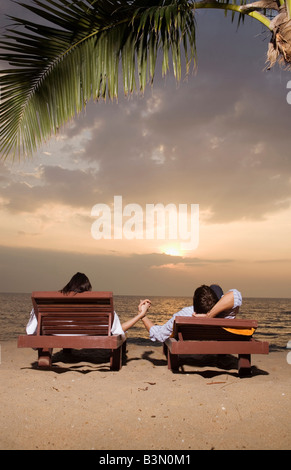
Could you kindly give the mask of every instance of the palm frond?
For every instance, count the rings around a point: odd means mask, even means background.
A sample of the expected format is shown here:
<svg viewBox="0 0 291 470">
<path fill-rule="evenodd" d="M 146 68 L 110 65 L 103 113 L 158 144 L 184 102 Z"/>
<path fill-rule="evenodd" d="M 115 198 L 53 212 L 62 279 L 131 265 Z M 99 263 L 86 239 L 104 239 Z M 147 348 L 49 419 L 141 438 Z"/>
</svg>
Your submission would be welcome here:
<svg viewBox="0 0 291 470">
<path fill-rule="evenodd" d="M 31 11 L 37 19 L 37 23 L 20 18 L 10 17 L 13 22 L 0 42 L 1 51 L 0 59 L 8 63 L 8 67 L 1 71 L 0 82 L 1 99 L 0 108 L 0 151 L 5 158 L 8 154 L 31 154 L 66 122 L 82 111 L 90 99 L 117 98 L 120 72 L 123 78 L 123 87 L 125 94 L 131 93 L 136 89 L 143 91 L 148 83 L 153 81 L 156 67 L 158 50 L 162 51 L 163 58 L 162 73 L 168 73 L 170 57 L 177 81 L 181 79 L 182 53 L 186 58 L 186 73 L 190 64 L 196 58 L 195 37 L 195 25 L 193 3 L 186 0 L 131 0 L 125 1 L 111 0 L 32 0 L 32 5 L 16 2 L 21 6 Z"/>
</svg>

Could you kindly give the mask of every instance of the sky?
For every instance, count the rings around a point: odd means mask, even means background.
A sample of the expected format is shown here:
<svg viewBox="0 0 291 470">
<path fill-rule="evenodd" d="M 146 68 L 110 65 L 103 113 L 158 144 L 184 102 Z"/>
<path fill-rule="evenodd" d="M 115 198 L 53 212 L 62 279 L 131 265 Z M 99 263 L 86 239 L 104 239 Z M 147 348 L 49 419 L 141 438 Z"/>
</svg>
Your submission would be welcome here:
<svg viewBox="0 0 291 470">
<path fill-rule="evenodd" d="M 120 89 L 118 102 L 89 103 L 85 112 L 77 117 L 41 147 L 33 157 L 19 161 L 0 160 L 0 262 L 1 292 L 30 292 L 34 290 L 57 290 L 63 287 L 76 271 L 87 273 L 94 290 L 110 290 L 116 294 L 150 296 L 159 295 L 192 296 L 195 288 L 202 284 L 219 283 L 225 291 L 235 287 L 246 297 L 291 297 L 291 135 L 290 131 L 291 105 L 287 103 L 288 84 L 291 74 L 277 67 L 269 71 L 264 69 L 269 35 L 257 21 L 248 19 L 239 27 L 221 12 L 200 10 L 197 17 L 197 41 L 198 59 L 197 70 L 177 85 L 171 72 L 163 79 L 158 68 L 153 87 L 148 87 L 143 96 L 137 93 L 126 99 Z M 147 207 L 151 204 L 171 205 L 179 218 L 183 207 L 188 209 L 186 234 L 195 233 L 195 242 L 183 250 L 182 232 L 177 224 L 177 239 L 171 239 L 166 224 L 164 236 L 147 239 L 145 227 Z M 1 0 L 0 25 L 2 34 L 6 14 L 24 14 L 20 7 L 8 0 Z M 111 239 L 93 238 L 92 227 L 98 227 L 100 238 L 111 221 Z M 117 240 L 113 230 L 118 215 L 122 229 Z M 199 218 L 191 218 L 191 205 L 199 208 Z M 117 200 L 122 203 L 123 213 L 118 212 L 113 203 Z M 126 229 L 130 226 L 135 238 L 130 239 Z M 96 206 L 104 212 L 93 212 Z"/>
</svg>

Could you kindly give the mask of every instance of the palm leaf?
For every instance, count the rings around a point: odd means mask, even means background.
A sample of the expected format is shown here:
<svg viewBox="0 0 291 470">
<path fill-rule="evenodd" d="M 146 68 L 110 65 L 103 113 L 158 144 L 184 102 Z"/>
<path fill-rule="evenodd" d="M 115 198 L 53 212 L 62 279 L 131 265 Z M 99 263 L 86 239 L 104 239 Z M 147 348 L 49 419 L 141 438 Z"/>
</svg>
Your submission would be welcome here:
<svg viewBox="0 0 291 470">
<path fill-rule="evenodd" d="M 38 23 L 19 18 L 11 17 L 13 24 L 0 42 L 1 50 L 0 59 L 8 63 L 9 67 L 1 72 L 0 82 L 1 92 L 0 115 L 0 151 L 4 157 L 10 154 L 31 154 L 66 122 L 82 111 L 89 100 L 104 98 L 115 99 L 118 95 L 120 69 L 123 77 L 123 87 L 125 94 L 131 93 L 136 89 L 143 91 L 148 83 L 153 81 L 156 67 L 158 50 L 161 49 L 163 57 L 162 70 L 164 74 L 168 72 L 170 56 L 177 81 L 181 78 L 182 51 L 186 59 L 186 71 L 189 72 L 189 65 L 196 55 L 195 42 L 195 23 L 192 2 L 185 0 L 130 0 L 121 2 L 117 0 L 33 0 L 30 6 L 18 1 L 19 5 L 29 10 L 38 17 Z"/>
</svg>

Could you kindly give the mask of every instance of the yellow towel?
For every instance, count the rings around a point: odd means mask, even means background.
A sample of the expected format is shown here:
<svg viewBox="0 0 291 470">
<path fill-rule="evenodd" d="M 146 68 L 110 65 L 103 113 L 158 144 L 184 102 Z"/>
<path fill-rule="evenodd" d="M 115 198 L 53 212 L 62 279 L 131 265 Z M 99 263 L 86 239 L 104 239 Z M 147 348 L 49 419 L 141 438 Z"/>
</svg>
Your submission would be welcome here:
<svg viewBox="0 0 291 470">
<path fill-rule="evenodd" d="M 255 329 L 256 328 L 244 329 L 237 329 L 227 328 L 223 327 L 223 329 L 231 333 L 241 335 L 250 336 L 254 333 Z"/>
</svg>

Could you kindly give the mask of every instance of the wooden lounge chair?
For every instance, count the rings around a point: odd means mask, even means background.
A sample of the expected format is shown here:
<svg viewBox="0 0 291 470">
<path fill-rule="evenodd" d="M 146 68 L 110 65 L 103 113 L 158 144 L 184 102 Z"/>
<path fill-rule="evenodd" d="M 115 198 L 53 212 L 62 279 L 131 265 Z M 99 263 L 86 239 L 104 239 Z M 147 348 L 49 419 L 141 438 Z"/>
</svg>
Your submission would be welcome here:
<svg viewBox="0 0 291 470">
<path fill-rule="evenodd" d="M 114 319 L 113 298 L 112 292 L 86 292 L 79 294 L 73 294 L 65 295 L 59 292 L 32 292 L 32 301 L 38 324 L 36 335 L 21 335 L 18 339 L 18 348 L 34 348 L 38 350 L 38 367 L 50 367 L 53 348 L 72 349 L 107 349 L 111 351 L 110 362 L 111 370 L 119 370 L 122 366 L 122 352 L 125 348 L 125 335 L 111 335 L 111 327 Z"/>
<path fill-rule="evenodd" d="M 168 363 L 168 368 L 176 372 L 179 368 L 179 355 L 210 354 L 238 354 L 238 367 L 239 375 L 249 375 L 251 371 L 251 354 L 269 354 L 269 343 L 254 340 L 252 336 L 257 326 L 257 321 L 253 320 L 248 320 L 213 318 L 204 318 L 200 319 L 191 317 L 181 317 L 177 316 L 175 319 L 172 337 L 168 338 L 164 344 L 164 351 L 167 357 Z"/>
</svg>

